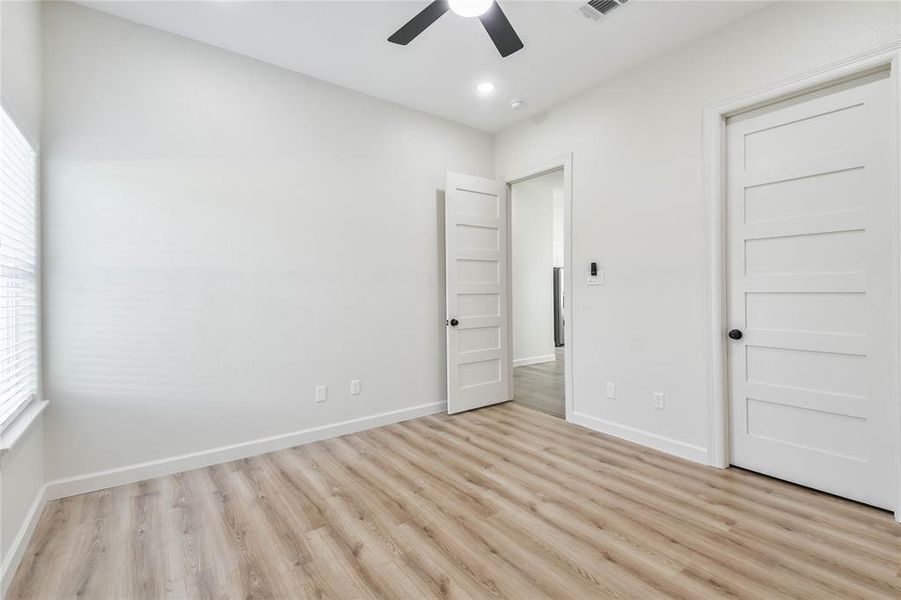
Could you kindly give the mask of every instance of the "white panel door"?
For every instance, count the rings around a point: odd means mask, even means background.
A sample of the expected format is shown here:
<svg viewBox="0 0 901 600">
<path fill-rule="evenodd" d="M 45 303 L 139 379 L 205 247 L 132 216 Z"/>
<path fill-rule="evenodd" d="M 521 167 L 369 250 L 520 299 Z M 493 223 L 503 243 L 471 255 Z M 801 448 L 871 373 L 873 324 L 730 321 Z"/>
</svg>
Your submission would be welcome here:
<svg viewBox="0 0 901 600">
<path fill-rule="evenodd" d="M 893 305 L 894 248 L 893 166 L 890 134 L 890 84 L 887 76 L 875 75 L 728 120 L 726 128 L 729 274 L 729 324 L 744 335 L 729 342 L 731 464 L 888 509 L 895 509 L 892 425 L 892 328 L 897 307 Z"/>
<path fill-rule="evenodd" d="M 455 413 L 502 402 L 508 400 L 507 296 L 507 243 L 506 186 L 502 182 L 448 172 L 445 198 L 447 326 L 448 396 L 448 413 Z"/>
</svg>

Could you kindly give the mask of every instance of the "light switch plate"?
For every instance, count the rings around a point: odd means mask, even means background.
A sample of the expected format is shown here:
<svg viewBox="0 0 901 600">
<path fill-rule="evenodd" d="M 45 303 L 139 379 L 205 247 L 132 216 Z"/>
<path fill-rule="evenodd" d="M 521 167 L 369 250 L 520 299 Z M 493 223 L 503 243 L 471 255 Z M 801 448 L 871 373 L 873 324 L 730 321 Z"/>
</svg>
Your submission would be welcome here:
<svg viewBox="0 0 901 600">
<path fill-rule="evenodd" d="M 361 387 L 360 384 L 360 380 L 352 380 L 350 383 L 350 395 L 356 395 L 360 394 Z"/>
<path fill-rule="evenodd" d="M 608 382 L 606 385 L 606 397 L 609 399 L 615 399 L 616 397 L 615 384 Z"/>
<path fill-rule="evenodd" d="M 665 409 L 665 398 L 664 393 L 660 392 L 654 392 L 654 407 L 658 409 Z"/>
<path fill-rule="evenodd" d="M 321 386 L 317 386 L 315 390 L 315 402 L 325 402 L 327 399 L 327 386 L 323 385 Z"/>
<path fill-rule="evenodd" d="M 598 269 L 597 276 L 593 277 L 590 274 L 587 281 L 587 285 L 591 285 L 595 286 L 604 285 L 605 273 L 603 269 Z"/>
</svg>

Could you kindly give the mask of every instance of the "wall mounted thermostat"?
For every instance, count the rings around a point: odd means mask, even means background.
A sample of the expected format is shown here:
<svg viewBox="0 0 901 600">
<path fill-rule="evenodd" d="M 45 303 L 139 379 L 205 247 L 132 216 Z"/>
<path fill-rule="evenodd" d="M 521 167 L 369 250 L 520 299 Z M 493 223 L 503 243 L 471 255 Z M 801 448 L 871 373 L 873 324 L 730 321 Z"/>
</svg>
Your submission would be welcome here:
<svg viewBox="0 0 901 600">
<path fill-rule="evenodd" d="M 587 284 L 590 285 L 604 285 L 604 271 L 599 267 L 599 263 L 595 261 L 592 261 L 589 266 L 589 270 Z"/>
</svg>

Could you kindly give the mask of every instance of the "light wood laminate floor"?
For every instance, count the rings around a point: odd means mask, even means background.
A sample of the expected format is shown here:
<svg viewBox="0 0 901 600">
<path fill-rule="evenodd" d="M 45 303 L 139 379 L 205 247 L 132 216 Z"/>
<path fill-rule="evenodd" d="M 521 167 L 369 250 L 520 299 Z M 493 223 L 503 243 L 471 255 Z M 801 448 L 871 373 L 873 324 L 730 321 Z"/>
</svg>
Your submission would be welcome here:
<svg viewBox="0 0 901 600">
<path fill-rule="evenodd" d="M 565 418 L 564 369 L 565 371 L 564 348 L 555 348 L 556 360 L 552 362 L 542 363 L 514 368 L 514 402 L 519 403 L 559 418 Z"/>
<path fill-rule="evenodd" d="M 664 598 L 901 598 L 901 529 L 888 513 L 737 469 L 722 471 L 694 464 L 587 430 L 512 403 L 452 416 L 432 416 L 248 459 L 51 502 L 45 508 L 10 591 L 9 598 L 341 598 Z"/>
</svg>

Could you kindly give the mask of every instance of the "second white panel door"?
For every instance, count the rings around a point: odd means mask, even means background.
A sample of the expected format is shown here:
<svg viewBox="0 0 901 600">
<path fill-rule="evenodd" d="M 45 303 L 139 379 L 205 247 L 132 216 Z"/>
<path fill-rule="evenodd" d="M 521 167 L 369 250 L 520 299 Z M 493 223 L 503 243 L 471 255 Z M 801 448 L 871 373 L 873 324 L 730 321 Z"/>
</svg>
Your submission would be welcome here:
<svg viewBox="0 0 901 600">
<path fill-rule="evenodd" d="M 729 250 L 729 323 L 731 328 L 729 346 L 731 464 L 888 509 L 895 508 L 895 480 L 892 411 L 892 333 L 897 307 L 893 306 L 894 252 L 893 166 L 890 134 L 890 79 L 877 75 L 730 120 L 727 124 L 727 199 Z"/>
</svg>

